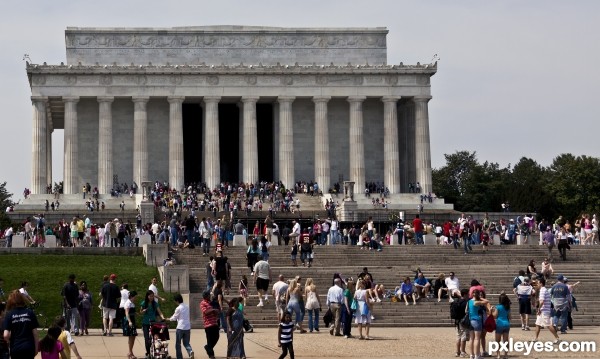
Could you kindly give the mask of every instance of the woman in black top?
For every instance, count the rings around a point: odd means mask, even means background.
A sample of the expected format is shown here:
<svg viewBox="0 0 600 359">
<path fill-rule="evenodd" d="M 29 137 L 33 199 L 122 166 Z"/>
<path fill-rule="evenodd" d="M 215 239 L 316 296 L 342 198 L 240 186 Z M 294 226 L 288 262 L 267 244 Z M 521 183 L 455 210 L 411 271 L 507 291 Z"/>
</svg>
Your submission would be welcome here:
<svg viewBox="0 0 600 359">
<path fill-rule="evenodd" d="M 32 310 L 27 308 L 25 298 L 20 292 L 16 290 L 10 293 L 7 303 L 7 308 L 8 312 L 4 319 L 3 324 L 4 332 L 8 332 L 8 338 L 11 357 L 14 358 L 33 359 L 37 354 L 38 332 L 37 334 L 38 323 L 37 318 Z"/>
</svg>

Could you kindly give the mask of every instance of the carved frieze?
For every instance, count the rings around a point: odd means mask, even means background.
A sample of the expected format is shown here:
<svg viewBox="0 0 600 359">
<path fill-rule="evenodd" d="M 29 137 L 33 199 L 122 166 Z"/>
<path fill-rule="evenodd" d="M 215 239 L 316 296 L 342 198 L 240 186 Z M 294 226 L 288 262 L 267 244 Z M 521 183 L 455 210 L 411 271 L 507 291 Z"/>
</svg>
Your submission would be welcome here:
<svg viewBox="0 0 600 359">
<path fill-rule="evenodd" d="M 219 84 L 219 76 L 211 75 L 209 76 L 207 76 L 207 83 L 214 86 Z"/>
<path fill-rule="evenodd" d="M 249 85 L 256 85 L 257 83 L 257 76 L 253 75 L 247 75 L 245 78 L 246 83 Z"/>
<path fill-rule="evenodd" d="M 293 85 L 294 81 L 293 77 L 290 75 L 283 75 L 285 76 L 281 76 L 280 81 L 282 86 L 283 85 L 288 86 Z"/>
</svg>

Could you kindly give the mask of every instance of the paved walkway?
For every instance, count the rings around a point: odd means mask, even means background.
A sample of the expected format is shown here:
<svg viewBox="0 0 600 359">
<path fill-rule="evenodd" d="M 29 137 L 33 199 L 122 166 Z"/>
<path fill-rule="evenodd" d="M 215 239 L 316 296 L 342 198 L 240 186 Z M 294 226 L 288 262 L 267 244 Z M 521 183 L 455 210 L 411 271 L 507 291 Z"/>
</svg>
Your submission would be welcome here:
<svg viewBox="0 0 600 359">
<path fill-rule="evenodd" d="M 373 328 L 370 334 L 374 339 L 373 341 L 363 341 L 353 338 L 333 337 L 326 331 L 294 335 L 294 347 L 297 358 L 330 358 L 334 357 L 353 358 L 379 358 L 383 359 L 402 358 L 454 358 L 455 333 L 452 328 Z M 101 336 L 99 331 L 93 329 L 88 336 L 74 337 L 82 358 L 126 358 L 127 348 L 127 339 L 121 336 L 107 337 Z M 277 358 L 280 354 L 276 339 L 277 331 L 271 328 L 261 328 L 245 335 L 245 350 L 248 358 Z M 566 341 L 585 340 L 597 341 L 600 345 L 600 327 L 581 327 L 560 338 Z M 600 356 L 600 347 L 596 353 L 532 353 L 528 358 L 596 358 Z M 208 358 L 203 348 L 205 341 L 204 330 L 192 330 L 191 344 L 195 352 L 195 358 Z M 532 340 L 535 332 L 526 332 L 514 327 L 509 335 L 515 340 Z M 226 349 L 227 341 L 225 335 L 221 333 L 221 337 L 215 349 L 218 358 L 226 358 Z M 143 359 L 144 352 L 143 336 L 139 335 L 136 340 L 134 354 Z M 174 340 L 175 336 L 172 329 L 169 350 L 170 355 L 175 358 Z M 543 341 L 553 339 L 547 330 L 543 330 L 539 339 Z M 519 353 L 512 353 L 510 357 L 526 357 Z M 357 335 L 357 328 L 353 327 L 352 333 Z M 187 357 L 183 348 L 185 359 Z"/>
</svg>

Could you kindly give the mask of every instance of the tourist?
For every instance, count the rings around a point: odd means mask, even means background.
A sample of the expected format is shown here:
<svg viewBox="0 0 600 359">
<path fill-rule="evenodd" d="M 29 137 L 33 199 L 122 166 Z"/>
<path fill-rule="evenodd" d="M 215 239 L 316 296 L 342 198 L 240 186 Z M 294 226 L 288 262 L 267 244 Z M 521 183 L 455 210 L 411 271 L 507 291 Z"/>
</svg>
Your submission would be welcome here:
<svg viewBox="0 0 600 359">
<path fill-rule="evenodd" d="M 10 353 L 12 358 L 32 359 L 38 354 L 38 323 L 36 315 L 31 309 L 27 308 L 27 300 L 20 292 L 15 290 L 10 293 L 6 305 L 6 309 L 7 313 L 4 318 L 3 323 L 3 338 L 8 342 Z"/>
<path fill-rule="evenodd" d="M 217 280 L 212 290 L 212 295 L 213 305 L 217 304 L 220 311 L 220 326 L 225 334 L 227 331 L 227 324 L 225 316 L 227 307 L 224 305 L 228 303 L 224 298 L 224 281 L 220 280 Z"/>
<path fill-rule="evenodd" d="M 531 314 L 531 305 L 532 299 L 535 293 L 534 288 L 530 285 L 531 280 L 527 277 L 525 277 L 522 282 L 513 290 L 517 296 L 519 303 L 519 310 L 521 322 L 521 329 L 528 331 L 530 330 L 529 323 L 529 317 Z"/>
<path fill-rule="evenodd" d="M 355 322 L 358 326 L 359 332 L 359 339 L 363 340 L 364 339 L 369 340 L 373 339 L 369 335 L 369 331 L 371 320 L 370 300 L 372 299 L 370 292 L 365 289 L 365 285 L 363 280 L 359 280 L 357 286 L 357 290 L 355 291 L 354 298 L 357 303 L 357 308 L 355 318 Z M 365 330 L 365 336 L 363 336 L 363 326 Z"/>
<path fill-rule="evenodd" d="M 120 294 L 121 294 L 120 300 L 119 307 L 117 310 L 116 317 L 116 322 L 119 323 L 125 318 L 125 305 L 127 301 L 129 298 L 130 293 L 128 287 L 128 283 L 124 282 L 121 286 Z"/>
<path fill-rule="evenodd" d="M 354 311 L 351 304 L 353 302 L 355 287 L 354 281 L 351 277 L 346 280 L 346 287 L 343 293 L 344 297 L 344 301 L 342 309 L 342 315 L 341 320 L 343 327 L 343 336 L 347 339 L 352 337 L 351 332 L 351 324 Z"/>
<path fill-rule="evenodd" d="M 164 298 L 159 296 L 158 294 L 158 290 L 157 286 L 158 282 L 157 277 L 154 277 L 151 279 L 151 283 L 147 289 L 153 291 L 155 301 L 157 301 L 159 300 L 163 302 L 167 299 Z"/>
<path fill-rule="evenodd" d="M 489 304 L 488 300 L 482 297 L 480 290 L 473 290 L 473 298 L 468 301 L 468 309 L 467 309 L 472 329 L 470 332 L 470 354 L 476 358 L 481 358 L 481 349 L 480 344 L 483 328 L 485 307 Z"/>
<path fill-rule="evenodd" d="M 274 298 L 278 321 L 281 321 L 283 314 L 286 309 L 287 302 L 286 301 L 286 295 L 288 288 L 288 283 L 285 282 L 284 276 L 280 274 L 277 282 L 273 284 L 272 293 Z"/>
<path fill-rule="evenodd" d="M 486 291 L 484 286 L 480 284 L 479 280 L 473 279 L 471 280 L 469 291 L 469 299 L 473 299 L 475 290 L 479 290 L 481 297 L 485 298 L 486 294 Z"/>
<path fill-rule="evenodd" d="M 541 274 L 547 279 L 549 279 L 552 275 L 554 271 L 550 262 L 548 258 L 545 258 L 542 263 L 541 270 Z"/>
<path fill-rule="evenodd" d="M 77 219 L 74 217 L 70 224 L 70 233 L 71 243 L 73 247 L 77 247 L 78 245 L 78 234 Z"/>
<path fill-rule="evenodd" d="M 69 323 L 70 333 L 78 337 L 80 328 L 80 314 L 78 309 L 79 301 L 79 288 L 75 282 L 75 274 L 70 274 L 68 278 L 70 280 L 64 284 L 61 294 L 63 298 L 63 306 L 65 310 L 66 316 Z"/>
<path fill-rule="evenodd" d="M 40 354 L 42 359 L 58 359 L 62 357 L 64 359 L 66 358 L 63 345 L 58 339 L 62 331 L 60 327 L 53 326 L 48 329 L 46 336 L 40 340 L 38 345 Z M 11 350 L 11 356 L 14 358 L 22 358 L 13 354 Z"/>
<path fill-rule="evenodd" d="M 554 337 L 555 339 L 554 343 L 557 344 L 560 340 L 555 328 L 553 325 L 551 315 L 551 295 L 549 290 L 545 287 L 546 283 L 545 278 L 541 277 L 537 279 L 539 284 L 538 289 L 539 294 L 536 324 L 536 330 L 534 342 L 538 340 L 541 328 L 547 328 Z"/>
<path fill-rule="evenodd" d="M 133 348 L 135 341 L 136 336 L 138 335 L 137 330 L 137 326 L 135 312 L 135 305 L 134 301 L 137 295 L 137 291 L 128 291 L 128 296 L 124 304 L 124 318 L 122 322 L 123 335 L 128 337 L 128 359 L 134 359 L 136 358 L 133 352 Z"/>
<path fill-rule="evenodd" d="M 409 305 L 409 296 L 413 301 L 413 305 L 416 305 L 416 293 L 414 292 L 414 288 L 409 277 L 407 276 L 399 288 L 397 286 L 396 291 L 397 298 L 404 301 L 407 306 Z"/>
<path fill-rule="evenodd" d="M 290 280 L 286 294 L 287 312 L 295 314 L 295 323 L 296 327 L 300 330 L 300 333 L 306 333 L 302 326 L 303 318 L 302 308 L 303 304 L 301 304 L 302 292 L 299 283 L 297 279 Z"/>
<path fill-rule="evenodd" d="M 565 228 L 563 227 L 557 235 L 558 241 L 557 248 L 561 257 L 563 261 L 566 261 L 566 250 L 570 248 L 568 240 L 568 234 Z"/>
<path fill-rule="evenodd" d="M 214 359 L 215 357 L 214 349 L 219 339 L 219 328 L 217 323 L 220 310 L 212 306 L 211 301 L 211 291 L 203 291 L 203 299 L 200 304 L 201 309 L 203 317 L 203 324 L 206 336 L 206 343 L 207 343 L 204 347 L 210 359 Z"/>
<path fill-rule="evenodd" d="M 264 261 L 261 255 L 257 256 L 258 261 L 255 265 L 253 270 L 256 287 L 258 292 L 259 302 L 257 306 L 262 307 L 263 305 L 263 295 L 265 300 L 268 304 L 268 289 L 272 276 L 271 272 L 271 268 L 268 262 Z"/>
<path fill-rule="evenodd" d="M 433 290 L 434 295 L 437 295 L 438 301 L 439 302 L 441 302 L 441 299 L 446 297 L 448 294 L 448 290 L 447 286 L 445 282 L 445 274 L 440 272 L 437 278 L 434 283 Z"/>
<path fill-rule="evenodd" d="M 101 303 L 103 315 L 103 336 L 113 336 L 112 331 L 113 326 L 113 322 L 116 316 L 116 311 L 118 308 L 120 300 L 120 292 L 118 287 L 115 283 L 117 278 L 116 274 L 111 274 L 109 278 L 109 282 L 104 284 L 101 290 Z"/>
<path fill-rule="evenodd" d="M 551 229 L 548 225 L 542 233 L 542 238 L 543 244 L 547 246 L 548 250 L 548 258 L 552 259 L 552 249 L 554 248 L 555 244 L 555 237 Z"/>
<path fill-rule="evenodd" d="M 425 278 L 422 272 L 417 273 L 417 277 L 414 281 L 414 285 L 417 297 L 419 299 L 423 298 L 427 299 L 428 296 L 431 288 L 431 284 L 427 278 Z M 382 301 L 378 297 L 378 302 Z"/>
<path fill-rule="evenodd" d="M 156 322 L 158 317 L 163 320 L 165 319 L 160 309 L 159 303 L 155 300 L 154 293 L 152 290 L 148 290 L 145 295 L 144 299 L 141 303 L 142 325 L 142 331 L 143 329 L 145 348 L 146 352 L 146 356 L 150 356 L 150 348 L 152 339 L 150 335 L 150 328 L 152 322 Z"/>
<path fill-rule="evenodd" d="M 564 276 L 560 273 L 557 277 L 557 283 L 554 284 L 550 290 L 551 300 L 554 311 L 553 323 L 555 327 L 560 327 L 561 334 L 567 334 L 568 316 L 571 309 L 571 294 L 569 288 L 564 282 Z"/>
<path fill-rule="evenodd" d="M 35 304 L 36 302 L 29 294 L 27 290 L 29 283 L 25 281 L 23 283 L 22 281 L 19 291 L 23 296 L 28 304 Z"/>
<path fill-rule="evenodd" d="M 79 290 L 79 302 L 80 322 L 81 334 L 89 335 L 88 329 L 91 322 L 90 321 L 91 310 L 93 302 L 93 298 L 91 293 L 88 288 L 87 282 L 81 280 Z"/>
<path fill-rule="evenodd" d="M 265 237 L 263 236 L 258 238 L 260 238 L 260 246 L 261 254 L 263 258 L 267 263 L 269 259 L 269 251 L 271 246 L 271 242 Z"/>
<path fill-rule="evenodd" d="M 495 307 L 496 327 L 495 338 L 496 342 L 501 343 L 508 343 L 509 334 L 510 328 L 510 308 L 511 302 L 509 298 L 505 293 L 501 293 L 499 297 L 499 303 Z M 500 359 L 502 351 L 498 350 L 497 354 L 497 358 Z M 506 358 L 508 355 L 508 351 L 506 351 L 505 356 Z"/>
<path fill-rule="evenodd" d="M 304 294 L 305 309 L 308 313 L 308 324 L 309 332 L 313 333 L 313 330 L 319 332 L 319 313 L 322 307 L 317 289 L 314 283 L 312 278 L 307 278 L 305 283 Z"/>
<path fill-rule="evenodd" d="M 297 243 L 295 239 L 293 241 L 292 239 L 292 244 L 290 252 L 290 257 L 292 266 L 297 267 L 297 257 L 299 244 Z"/>
<path fill-rule="evenodd" d="M 461 296 L 457 298 L 454 302 L 452 302 L 450 307 L 451 315 L 454 319 L 454 323 L 456 327 L 457 331 L 456 352 L 456 357 L 467 357 L 466 350 L 466 343 L 469 339 L 470 335 L 470 329 L 461 325 L 461 321 L 464 317 L 466 315 L 466 311 L 469 299 L 467 289 L 460 290 Z"/>
<path fill-rule="evenodd" d="M 251 275 L 254 275 L 254 267 L 258 260 L 258 256 L 260 252 L 260 250 L 258 244 L 258 240 L 256 236 L 252 241 L 247 250 L 246 255 L 248 268 L 250 269 Z"/>
<path fill-rule="evenodd" d="M 278 347 L 282 347 L 282 353 L 278 359 L 284 359 L 287 355 L 288 351 L 291 359 L 294 359 L 293 339 L 294 323 L 292 322 L 291 313 L 286 311 L 283 315 L 280 322 L 278 332 Z"/>
<path fill-rule="evenodd" d="M 535 279 L 534 274 L 537 278 L 538 274 L 537 270 L 535 267 L 535 261 L 533 258 L 529 263 L 526 270 L 527 276 L 531 279 Z"/>
<path fill-rule="evenodd" d="M 190 358 L 194 358 L 194 353 L 190 343 L 191 324 L 190 321 L 190 311 L 188 306 L 183 302 L 183 298 L 181 294 L 176 294 L 173 299 L 178 305 L 173 315 L 169 319 L 169 321 L 177 321 L 176 332 L 176 341 L 175 346 L 177 359 L 183 359 L 181 347 L 182 342 Z"/>
<path fill-rule="evenodd" d="M 242 299 L 242 303 L 245 307 L 247 305 L 248 295 L 249 295 L 248 288 L 248 280 L 246 276 L 247 275 L 242 275 L 242 277 L 239 283 L 239 288 L 238 286 L 239 291 L 239 295 Z"/>
<path fill-rule="evenodd" d="M 244 324 L 243 326 L 244 319 L 243 312 L 240 306 L 240 298 L 233 298 L 230 302 L 226 317 L 227 319 L 227 337 L 228 341 L 227 354 L 227 358 L 236 359 L 246 358 L 244 346 Z"/>
<path fill-rule="evenodd" d="M 308 232 L 308 228 L 305 228 L 304 232 L 300 239 L 300 243 L 301 261 L 304 267 L 308 265 L 308 267 L 312 267 L 313 244 L 310 239 L 310 235 Z"/>
<path fill-rule="evenodd" d="M 205 265 L 206 273 L 206 277 L 207 283 L 206 290 L 212 290 L 214 283 L 215 279 L 213 275 L 212 274 L 212 269 L 214 258 L 215 257 L 211 256 L 210 255 L 208 263 Z"/>
</svg>

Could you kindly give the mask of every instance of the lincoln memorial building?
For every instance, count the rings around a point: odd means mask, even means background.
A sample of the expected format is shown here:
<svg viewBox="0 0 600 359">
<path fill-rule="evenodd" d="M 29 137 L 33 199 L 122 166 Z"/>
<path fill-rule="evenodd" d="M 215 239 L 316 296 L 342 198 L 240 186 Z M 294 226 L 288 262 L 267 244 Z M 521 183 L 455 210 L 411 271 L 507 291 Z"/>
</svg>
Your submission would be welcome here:
<svg viewBox="0 0 600 359">
<path fill-rule="evenodd" d="M 171 187 L 179 189 L 189 182 L 206 182 L 211 189 L 223 182 L 281 181 L 286 187 L 292 187 L 296 181 L 316 181 L 323 192 L 343 181 L 355 181 L 354 193 L 363 193 L 366 182 L 383 182 L 392 194 L 409 192 L 409 183 L 419 182 L 424 193 L 432 191 L 428 103 L 431 98 L 430 77 L 436 73 L 436 64 L 387 64 L 386 28 L 290 28 L 235 26 L 201 26 L 174 28 L 66 28 L 66 64 L 27 64 L 33 111 L 33 133 L 31 190 L 33 194 L 46 194 L 46 187 L 61 176 L 52 173 L 52 134 L 55 129 L 64 129 L 64 194 L 78 193 L 86 182 L 98 187 L 100 194 L 110 193 L 114 181 L 140 184 L 144 181 L 168 181 Z"/>
</svg>

